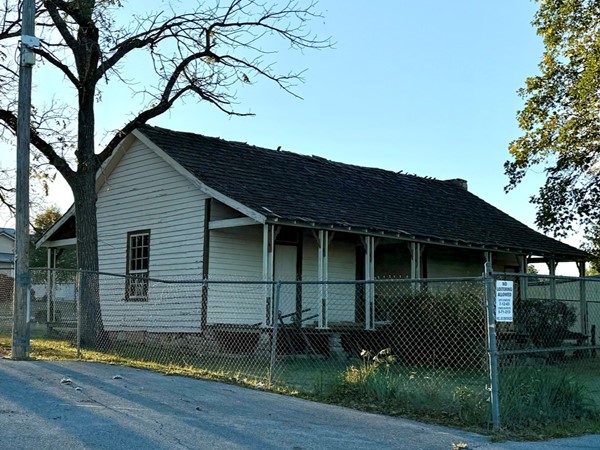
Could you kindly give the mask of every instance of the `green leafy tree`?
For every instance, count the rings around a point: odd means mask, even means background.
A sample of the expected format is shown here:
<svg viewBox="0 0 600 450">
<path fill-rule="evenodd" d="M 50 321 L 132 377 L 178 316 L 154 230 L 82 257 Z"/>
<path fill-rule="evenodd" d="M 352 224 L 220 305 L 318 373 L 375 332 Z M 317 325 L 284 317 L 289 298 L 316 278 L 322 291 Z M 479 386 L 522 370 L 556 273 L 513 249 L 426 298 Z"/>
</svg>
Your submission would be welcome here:
<svg viewBox="0 0 600 450">
<path fill-rule="evenodd" d="M 596 257 L 590 262 L 589 266 L 586 271 L 586 275 L 593 276 L 600 275 L 600 225 L 596 225 L 587 233 L 586 237 L 586 241 L 584 245 L 584 249 L 590 253 Z"/>
<path fill-rule="evenodd" d="M 81 276 L 82 345 L 93 346 L 103 334 L 96 280 L 90 273 L 98 271 L 98 251 L 95 184 L 97 171 L 130 132 L 185 100 L 203 102 L 229 115 L 250 115 L 239 109 L 235 95 L 238 88 L 258 80 L 266 80 L 292 94 L 294 85 L 301 80 L 301 72 L 283 70 L 277 62 L 277 49 L 287 47 L 290 51 L 330 47 L 329 40 L 318 39 L 308 28 L 311 20 L 319 17 L 314 1 L 289 0 L 275 1 L 236 0 L 160 3 L 161 11 L 152 13 L 150 4 L 144 14 L 116 14 L 127 7 L 125 1 L 107 0 L 37 0 L 36 33 L 42 45 L 34 51 L 41 64 L 61 77 L 71 90 L 73 102 L 69 103 L 62 86 L 52 105 L 33 105 L 31 144 L 48 164 L 61 174 L 73 191 L 76 220 L 78 268 L 85 270 Z M 0 5 L 0 122 L 5 133 L 14 134 L 17 128 L 16 98 L 18 58 L 14 58 L 21 30 L 19 1 L 1 0 Z M 101 148 L 96 147 L 96 108 L 102 97 L 102 92 L 124 84 L 144 99 L 139 107 L 133 105 L 130 114 L 111 139 Z M 134 57 L 138 57 L 136 69 L 123 73 Z M 53 87 L 45 85 L 46 94 Z"/>
<path fill-rule="evenodd" d="M 527 78 L 524 86 L 519 92 L 525 102 L 524 108 L 517 113 L 518 123 L 524 134 L 509 145 L 511 159 L 505 165 L 505 171 L 509 178 L 508 190 L 515 188 L 531 168 L 544 168 L 547 180 L 531 200 L 537 207 L 536 225 L 560 237 L 582 226 L 585 230 L 598 223 L 600 216 L 600 75 L 600 2 L 596 0 L 538 0 L 539 8 L 532 23 L 543 40 L 545 48 L 539 67 L 540 74 Z"/>
</svg>

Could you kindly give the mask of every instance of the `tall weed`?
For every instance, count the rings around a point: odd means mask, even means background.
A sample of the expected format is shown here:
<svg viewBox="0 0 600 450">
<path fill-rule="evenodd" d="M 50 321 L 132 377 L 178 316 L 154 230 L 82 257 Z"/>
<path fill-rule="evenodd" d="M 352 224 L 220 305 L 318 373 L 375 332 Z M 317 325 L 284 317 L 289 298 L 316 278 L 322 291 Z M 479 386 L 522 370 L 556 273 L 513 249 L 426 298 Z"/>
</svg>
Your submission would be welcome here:
<svg viewBox="0 0 600 450">
<path fill-rule="evenodd" d="M 531 428 L 545 426 L 555 423 L 562 423 L 567 421 L 594 418 L 598 415 L 593 401 L 587 396 L 585 386 L 574 377 L 559 368 L 549 367 L 536 368 L 532 367 L 507 367 L 500 371 L 500 377 L 499 401 L 503 428 L 514 429 Z"/>
</svg>

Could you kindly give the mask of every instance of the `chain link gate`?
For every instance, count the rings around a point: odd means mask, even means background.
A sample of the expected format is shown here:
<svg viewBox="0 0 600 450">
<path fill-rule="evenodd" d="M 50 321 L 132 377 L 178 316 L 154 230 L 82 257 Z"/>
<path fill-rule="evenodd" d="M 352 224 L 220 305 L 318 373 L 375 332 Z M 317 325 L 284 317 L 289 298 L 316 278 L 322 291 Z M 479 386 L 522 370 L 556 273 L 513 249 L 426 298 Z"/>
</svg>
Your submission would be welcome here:
<svg viewBox="0 0 600 450">
<path fill-rule="evenodd" d="M 490 266 L 486 272 L 488 309 L 490 380 L 492 415 L 494 429 L 505 428 L 513 429 L 527 425 L 535 426 L 597 416 L 600 412 L 600 362 L 597 358 L 596 326 L 600 321 L 600 278 L 565 277 L 518 273 L 493 273 Z M 502 310 L 502 284 L 512 286 L 510 298 L 510 314 Z"/>
</svg>

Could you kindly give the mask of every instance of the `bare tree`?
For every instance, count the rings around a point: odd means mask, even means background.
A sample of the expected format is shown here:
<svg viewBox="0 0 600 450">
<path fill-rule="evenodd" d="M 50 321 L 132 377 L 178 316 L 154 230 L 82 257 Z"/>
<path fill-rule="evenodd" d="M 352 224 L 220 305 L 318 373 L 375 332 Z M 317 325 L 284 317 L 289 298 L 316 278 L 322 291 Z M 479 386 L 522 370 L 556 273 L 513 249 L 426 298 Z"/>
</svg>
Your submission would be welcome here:
<svg viewBox="0 0 600 450">
<path fill-rule="evenodd" d="M 139 126 L 169 110 L 177 102 L 189 97 L 212 105 L 229 115 L 247 115 L 236 108 L 235 87 L 258 78 L 266 79 L 293 95 L 293 86 L 301 80 L 301 72 L 280 72 L 275 69 L 275 47 L 283 42 L 293 50 L 329 48 L 330 40 L 317 38 L 308 28 L 311 20 L 318 17 L 315 1 L 289 0 L 239 0 L 199 2 L 195 8 L 180 12 L 178 4 L 169 5 L 166 10 L 127 17 L 127 23 L 120 25 L 118 12 L 127 9 L 126 3 L 118 0 L 42 0 L 37 3 L 36 28 L 42 44 L 35 52 L 45 65 L 62 74 L 75 92 L 76 104 L 60 103 L 43 111 L 34 105 L 31 143 L 51 166 L 63 176 L 72 189 L 76 214 L 78 268 L 91 272 L 98 271 L 95 175 L 97 171 L 127 134 Z M 146 101 L 114 135 L 102 149 L 96 149 L 95 107 L 103 90 L 124 82 L 136 87 L 136 73 L 122 73 L 125 62 L 135 53 L 143 53 L 148 59 L 153 80 L 140 85 Z M 20 16 L 14 1 L 3 0 L 0 19 L 0 121 L 8 130 L 16 130 L 15 94 L 16 64 L 12 55 L 20 32 Z M 98 301 L 91 276 L 87 281 L 82 280 L 82 307 L 85 333 L 83 343 L 91 346 L 102 332 Z M 70 117 L 77 118 L 74 122 L 66 120 Z"/>
</svg>

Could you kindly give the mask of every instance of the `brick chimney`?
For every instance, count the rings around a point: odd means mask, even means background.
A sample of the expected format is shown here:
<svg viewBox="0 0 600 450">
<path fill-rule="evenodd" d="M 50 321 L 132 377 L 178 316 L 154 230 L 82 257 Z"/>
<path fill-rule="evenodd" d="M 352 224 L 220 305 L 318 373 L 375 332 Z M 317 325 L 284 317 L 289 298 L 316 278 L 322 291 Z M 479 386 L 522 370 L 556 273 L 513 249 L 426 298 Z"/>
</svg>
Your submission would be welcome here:
<svg viewBox="0 0 600 450">
<path fill-rule="evenodd" d="M 453 179 L 443 180 L 446 182 L 452 184 L 468 191 L 468 181 L 463 179 L 457 178 Z"/>
</svg>

